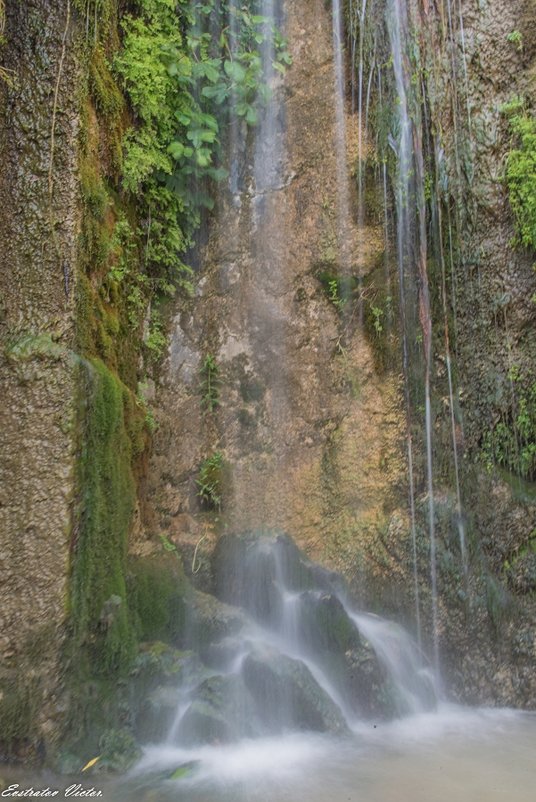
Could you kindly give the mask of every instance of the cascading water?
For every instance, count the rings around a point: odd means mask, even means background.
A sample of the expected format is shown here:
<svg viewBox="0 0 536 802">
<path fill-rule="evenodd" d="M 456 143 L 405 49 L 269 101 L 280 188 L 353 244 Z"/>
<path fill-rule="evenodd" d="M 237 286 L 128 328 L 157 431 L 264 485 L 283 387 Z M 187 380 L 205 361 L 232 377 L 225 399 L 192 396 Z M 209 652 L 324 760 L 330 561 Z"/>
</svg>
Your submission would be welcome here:
<svg viewBox="0 0 536 802">
<path fill-rule="evenodd" d="M 169 779 L 179 780 L 188 800 L 251 799 L 320 802 L 351 799 L 357 785 L 360 800 L 396 799 L 366 785 L 364 766 L 394 744 L 399 748 L 414 739 L 419 745 L 413 759 L 420 772 L 419 751 L 430 737 L 441 738 L 451 731 L 469 738 L 489 728 L 499 734 L 515 724 L 506 714 L 468 713 L 443 704 L 439 690 L 439 648 L 431 397 L 431 317 L 427 269 L 427 238 L 425 208 L 425 180 L 419 111 L 412 107 L 411 74 L 408 63 L 408 18 L 403 0 L 388 0 L 387 26 L 397 98 L 390 144 L 396 158 L 396 239 L 408 434 L 409 500 L 413 552 L 417 640 L 413 640 L 400 625 L 358 609 L 341 577 L 307 560 L 287 535 L 262 533 L 241 537 L 221 536 L 213 558 L 214 592 L 224 612 L 224 626 L 207 638 L 201 626 L 192 625 L 186 648 L 193 647 L 202 660 L 182 679 L 164 743 L 150 746 L 132 776 L 133 787 L 158 782 L 162 798 L 177 798 L 176 786 Z M 284 431 L 289 411 L 285 370 L 285 314 L 280 301 L 286 243 L 282 242 L 278 193 L 287 181 L 284 109 L 271 39 L 266 34 L 262 48 L 264 78 L 272 97 L 257 109 L 258 123 L 246 166 L 244 145 L 235 122 L 230 125 L 231 170 L 229 187 L 235 208 L 245 208 L 251 225 L 249 274 L 244 281 L 252 348 L 261 351 L 270 379 L 269 423 L 278 449 L 276 460 L 284 477 Z M 432 611 L 433 660 L 430 666 L 423 652 L 418 570 L 412 381 L 424 377 L 425 444 Z M 347 168 L 347 132 L 342 5 L 334 0 L 332 19 L 337 200 L 338 259 L 347 274 L 352 266 L 350 183 Z M 364 48 L 367 0 L 350 5 L 360 33 L 352 48 L 352 63 L 358 74 L 358 218 L 364 220 L 364 131 L 376 67 L 372 65 L 365 82 Z M 266 29 L 283 19 L 283 7 L 272 0 L 262 0 L 262 15 L 267 18 Z M 457 456 L 455 451 L 457 493 L 462 559 L 466 558 Z M 239 505 L 251 489 L 236 469 L 234 504 Z M 387 208 L 387 166 L 382 164 L 382 195 Z M 452 415 L 454 391 L 448 352 L 448 378 Z M 389 241 L 389 221 L 385 215 L 385 240 Z M 456 449 L 455 421 L 452 417 L 453 444 Z M 420 798 L 410 791 L 407 798 Z M 245 176 L 242 188 L 238 176 Z"/>
<path fill-rule="evenodd" d="M 308 561 L 287 535 L 259 534 L 242 537 L 222 537 L 214 558 L 215 592 L 241 611 L 239 630 L 220 636 L 204 647 L 204 668 L 197 670 L 197 683 L 184 685 L 177 714 L 165 743 L 147 746 L 142 760 L 111 794 L 111 800 L 149 800 L 156 791 L 159 799 L 195 802 L 234 800 L 341 802 L 358 799 L 373 802 L 409 798 L 425 802 L 431 795 L 442 802 L 474 802 L 473 787 L 465 778 L 460 788 L 453 779 L 466 770 L 486 775 L 499 753 L 511 752 L 522 774 L 533 759 L 530 744 L 536 728 L 536 720 L 506 711 L 467 711 L 438 701 L 435 676 L 415 642 L 395 623 L 355 610 L 340 576 Z M 527 772 L 527 783 L 518 780 L 516 792 L 520 802 L 530 802 L 532 789 Z M 437 791 L 437 759 L 444 767 L 445 795 Z M 506 798 L 493 796 L 493 779 L 486 788 L 486 798 L 500 802 Z M 487 750 L 478 750 L 484 732 Z"/>
<path fill-rule="evenodd" d="M 398 102 L 396 108 L 398 134 L 390 139 L 397 158 L 396 198 L 397 248 L 401 316 L 403 329 L 403 357 L 406 387 L 406 402 L 408 417 L 408 456 L 410 483 L 410 507 L 414 556 L 416 551 L 415 510 L 415 496 L 413 474 L 413 447 L 410 429 L 411 413 L 409 398 L 410 366 L 410 342 L 416 340 L 418 318 L 424 350 L 424 391 L 428 504 L 428 522 L 430 542 L 430 566 L 432 601 L 432 627 L 435 668 L 439 671 L 439 658 L 436 549 L 433 474 L 432 432 L 430 390 L 431 352 L 431 318 L 427 271 L 426 233 L 422 155 L 422 147 L 419 142 L 418 125 L 413 123 L 410 108 L 410 80 L 407 49 L 407 33 L 408 21 L 405 5 L 398 0 L 391 0 L 388 6 L 387 23 Z M 417 297 L 414 291 L 419 286 Z"/>
<path fill-rule="evenodd" d="M 240 741 L 248 737 L 265 737 L 292 732 L 325 732 L 345 736 L 368 720 L 383 721 L 392 716 L 418 713 L 436 708 L 438 700 L 434 678 L 416 643 L 396 624 L 354 610 L 342 578 L 308 561 L 287 535 L 255 535 L 241 538 L 228 536 L 221 539 L 214 557 L 215 591 L 220 600 L 240 611 L 239 630 L 215 639 L 201 651 L 205 666 L 194 676 L 188 676 L 180 685 L 176 710 L 165 743 L 186 749 L 193 745 Z M 191 632 L 192 645 L 199 647 L 199 633 Z"/>
</svg>

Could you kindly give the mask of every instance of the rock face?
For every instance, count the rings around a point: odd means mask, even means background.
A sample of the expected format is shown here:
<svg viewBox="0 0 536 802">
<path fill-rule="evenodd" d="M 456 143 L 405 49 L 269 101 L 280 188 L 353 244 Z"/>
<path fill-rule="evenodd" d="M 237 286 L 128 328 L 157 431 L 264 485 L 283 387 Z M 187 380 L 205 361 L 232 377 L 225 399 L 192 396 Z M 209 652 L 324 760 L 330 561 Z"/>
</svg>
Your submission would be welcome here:
<svg viewBox="0 0 536 802">
<path fill-rule="evenodd" d="M 437 582 L 437 640 L 450 691 L 463 700 L 535 707 L 536 687 L 530 666 L 534 659 L 535 601 L 522 580 L 518 585 L 512 577 L 523 575 L 526 556 L 533 551 L 535 500 L 534 489 L 517 475 L 496 471 L 496 462 L 518 471 L 524 442 L 518 419 L 520 408 L 529 409 L 527 417 L 535 418 L 529 399 L 534 388 L 534 362 L 536 355 L 533 253 L 516 244 L 516 234 L 505 178 L 508 153 L 519 145 L 510 128 L 504 106 L 520 96 L 529 107 L 534 105 L 535 9 L 534 2 L 493 0 L 485 5 L 461 1 L 455 15 L 448 16 L 449 5 L 390 1 L 376 6 L 374 21 L 380 28 L 394 8 L 404 8 L 407 30 L 400 31 L 408 81 L 407 93 L 416 110 L 414 149 L 422 151 L 425 166 L 426 218 L 429 229 L 427 271 L 431 288 L 432 388 L 431 423 Z M 423 406 L 416 402 L 412 411 L 417 523 L 415 554 L 423 624 L 431 641 L 432 620 L 430 521 Z M 386 551 L 364 598 L 368 605 L 381 597 L 389 609 L 410 608 L 414 601 L 411 589 L 414 557 L 404 536 L 404 525 L 393 518 L 382 540 Z M 385 32 L 384 54 L 376 59 L 386 62 L 392 42 Z M 398 94 L 394 88 L 386 104 L 391 108 Z M 463 539 L 467 554 L 465 565 L 462 553 Z M 388 69 L 382 74 L 390 82 Z"/>
<path fill-rule="evenodd" d="M 366 180 L 366 215 L 353 188 L 358 139 L 365 159 L 374 155 L 365 131 L 358 131 L 348 103 L 337 103 L 330 9 L 320 0 L 287 0 L 284 24 L 294 61 L 286 76 L 272 80 L 275 102 L 262 112 L 256 131 L 237 130 L 228 145 L 235 166 L 230 189 L 222 189 L 201 254 L 196 297 L 175 302 L 167 356 L 155 388 L 157 428 L 133 548 L 142 560 L 160 547 L 150 534 L 164 534 L 179 547 L 197 586 L 242 607 L 264 624 L 282 616 L 282 602 L 269 578 L 276 568 L 295 595 L 301 649 L 327 650 L 326 664 L 345 700 L 364 692 L 359 713 L 374 716 L 387 711 L 376 659 L 348 623 L 331 569 L 342 571 L 368 607 L 390 611 L 412 623 L 414 614 L 413 552 L 408 518 L 402 369 L 397 331 L 396 278 L 376 201 L 384 188 Z M 509 475 L 488 474 L 482 466 L 491 430 L 511 424 L 532 380 L 536 353 L 533 254 L 511 246 L 515 228 L 502 175 L 512 136 L 500 106 L 521 94 L 534 104 L 535 0 L 459 0 L 459 18 L 450 20 L 440 3 L 410 1 L 419 18 L 418 37 L 426 82 L 430 132 L 442 132 L 436 166 L 445 182 L 455 244 L 449 301 L 456 399 L 449 398 L 438 275 L 434 289 L 433 429 L 439 642 L 451 691 L 464 701 L 536 706 L 534 486 Z M 75 50 L 74 2 L 6 2 L 7 25 L 1 65 L 16 74 L 14 85 L 1 84 L 0 236 L 4 270 L 0 271 L 1 488 L 0 612 L 0 757 L 54 744 L 67 702 L 60 699 L 61 677 L 76 489 L 77 403 L 75 279 L 79 229 L 79 148 L 81 61 Z M 302 726 L 341 731 L 341 721 L 301 662 L 251 646 L 241 679 L 209 676 L 195 664 L 201 679 L 184 734 L 204 741 L 230 737 L 228 700 L 246 698 L 246 715 L 265 710 L 274 694 L 291 693 Z M 202 593 L 189 595 L 185 621 L 210 672 L 228 669 L 241 642 L 247 616 Z M 260 573 L 268 580 L 248 599 L 245 577 L 225 572 L 226 554 L 248 566 L 244 542 L 220 538 L 214 570 L 210 558 L 219 535 L 265 528 L 284 530 L 327 569 L 311 566 L 287 537 L 277 541 L 281 559 L 269 553 Z M 416 445 L 416 560 L 425 638 L 431 641 L 430 563 L 424 452 Z M 163 737 L 178 699 L 166 672 L 146 690 L 147 737 Z M 458 449 L 462 504 L 453 489 L 452 438 Z M 461 523 L 467 530 L 469 570 L 465 577 L 458 544 Z M 99 297 L 100 285 L 89 264 L 84 286 Z M 96 142 L 87 152 L 104 159 Z M 135 390 L 136 364 L 129 366 Z"/>
<path fill-rule="evenodd" d="M 78 228 L 77 213 L 76 140 L 79 122 L 78 100 L 72 88 L 77 83 L 78 65 L 73 53 L 73 30 L 66 1 L 51 4 L 45 0 L 30 0 L 24 3 L 7 3 L 6 46 L 2 52 L 3 66 L 14 71 L 14 85 L 1 87 L 1 115 L 0 239 L 2 243 L 2 269 L 0 273 L 0 323 L 2 346 L 0 362 L 2 452 L 0 470 L 1 585 L 0 592 L 0 753 L 26 748 L 28 737 L 42 726 L 41 735 L 53 741 L 59 714 L 56 694 L 59 676 L 59 659 L 65 618 L 71 520 L 70 506 L 74 490 L 74 366 L 71 356 L 74 333 L 74 274 Z"/>
<path fill-rule="evenodd" d="M 416 514 L 416 544 L 414 553 L 408 517 L 402 372 L 395 297 L 398 293 L 393 241 L 386 257 L 374 170 L 365 173 L 366 214 L 362 215 L 350 183 L 348 216 L 363 226 L 343 222 L 341 164 L 330 15 L 321 3 L 289 1 L 284 24 L 295 63 L 274 90 L 280 105 L 271 130 L 277 153 L 275 174 L 262 176 L 262 121 L 256 133 L 238 136 L 239 165 L 233 194 L 222 192 L 201 257 L 201 278 L 195 300 L 178 304 L 172 324 L 170 349 L 157 390 L 158 426 L 148 485 L 150 527 L 165 530 L 189 556 L 196 552 L 203 584 L 210 588 L 209 558 L 219 533 L 269 527 L 288 530 L 309 555 L 346 574 L 366 607 L 386 611 L 415 626 L 414 556 L 425 640 L 432 645 L 430 550 L 424 433 L 414 431 Z M 529 385 L 535 352 L 532 255 L 512 247 L 514 228 L 502 174 L 511 139 L 501 106 L 516 94 L 532 96 L 535 5 L 527 0 L 495 0 L 481 7 L 466 1 L 452 20 L 429 3 L 408 3 L 417 22 L 422 73 L 426 76 L 427 122 L 438 137 L 435 167 L 446 191 L 444 239 L 455 239 L 447 300 L 455 389 L 449 398 L 441 277 L 431 264 L 433 356 L 432 375 L 432 417 L 438 584 L 438 636 L 451 690 L 463 700 L 535 705 L 536 691 L 528 668 L 534 657 L 529 551 L 534 523 L 534 493 L 484 470 L 486 437 L 498 422 L 513 420 L 512 365 L 522 376 L 523 393 Z M 200 468 L 214 453 L 223 454 L 227 467 L 221 507 L 211 512 L 198 498 Z M 210 414 L 203 405 L 206 356 L 215 357 L 219 403 Z M 349 318 L 336 277 L 347 287 L 361 287 L 364 327 Z M 358 130 L 346 107 L 346 174 L 354 175 Z M 470 580 L 466 582 L 460 554 L 460 525 L 468 541 Z M 363 160 L 374 165 L 374 157 L 365 133 L 361 132 Z M 462 510 L 455 491 L 453 441 L 456 445 Z M 372 24 L 383 25 L 386 3 L 371 10 Z"/>
<path fill-rule="evenodd" d="M 271 137 L 278 167 L 277 176 L 262 176 L 263 118 L 238 153 L 238 190 L 232 195 L 223 190 L 201 256 L 201 274 L 195 300 L 178 302 L 172 322 L 170 348 L 162 370 L 156 398 L 158 425 L 148 481 L 148 497 L 153 510 L 148 526 L 167 531 L 190 555 L 203 536 L 197 555 L 202 562 L 210 552 L 218 531 L 275 528 L 286 530 L 315 558 L 350 572 L 355 570 L 364 532 L 385 526 L 390 512 L 399 504 L 404 475 L 402 418 L 399 374 L 377 370 L 370 338 L 356 317 L 349 320 L 335 286 L 345 275 L 349 287 L 365 282 L 381 260 L 384 236 L 380 224 L 361 229 L 340 219 L 341 162 L 354 170 L 355 120 L 347 112 L 348 152 L 337 152 L 335 84 L 330 13 L 321 0 L 285 3 L 285 27 L 294 63 L 273 89 L 279 108 Z M 197 496 L 199 472 L 204 460 L 221 451 L 229 468 L 221 509 L 211 514 Z M 218 370 L 218 405 L 211 414 L 202 403 L 206 385 L 203 366 L 208 355 L 214 357 Z M 355 205 L 354 190 L 349 190 L 350 206 Z"/>
<path fill-rule="evenodd" d="M 532 2 L 495 0 L 484 7 L 470 2 L 460 3 L 460 18 L 454 27 L 454 36 L 466 51 L 455 53 L 441 41 L 439 18 L 431 13 L 424 34 L 426 63 L 434 78 L 429 81 L 431 124 L 440 132 L 452 197 L 462 198 L 463 207 L 456 212 L 459 246 L 452 279 L 454 290 L 452 329 L 456 344 L 454 358 L 458 385 L 457 434 L 462 496 L 472 560 L 471 577 L 466 585 L 453 569 L 457 524 L 453 498 L 452 467 L 437 457 L 438 497 L 437 517 L 440 534 L 441 630 L 444 658 L 458 695 L 469 700 L 535 707 L 536 685 L 530 667 L 536 656 L 536 642 L 527 634 L 535 629 L 536 608 L 529 590 L 512 582 L 511 568 L 530 551 L 536 517 L 536 495 L 520 478 L 484 469 L 496 427 L 514 430 L 519 400 L 532 391 L 536 353 L 536 321 L 534 255 L 516 244 L 516 234 L 504 176 L 507 153 L 519 144 L 512 137 L 504 107 L 519 95 L 532 105 L 536 99 L 534 78 L 536 5 Z M 437 337 L 435 391 L 445 398 L 445 345 Z M 436 451 L 446 450 L 449 405 L 436 411 Z M 457 80 L 448 84 L 447 75 L 455 70 Z M 452 587 L 458 587 L 458 601 Z"/>
</svg>

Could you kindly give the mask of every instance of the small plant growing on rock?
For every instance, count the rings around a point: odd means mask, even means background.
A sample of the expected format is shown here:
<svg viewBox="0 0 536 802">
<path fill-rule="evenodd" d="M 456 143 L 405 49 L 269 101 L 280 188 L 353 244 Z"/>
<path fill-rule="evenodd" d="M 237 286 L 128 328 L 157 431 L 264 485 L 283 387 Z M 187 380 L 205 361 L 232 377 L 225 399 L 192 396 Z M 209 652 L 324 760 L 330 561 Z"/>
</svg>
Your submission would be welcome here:
<svg viewBox="0 0 536 802">
<path fill-rule="evenodd" d="M 222 452 L 215 452 L 213 455 L 207 458 L 202 462 L 199 473 L 199 478 L 195 481 L 199 489 L 197 495 L 208 508 L 219 510 L 221 509 L 223 486 L 224 458 Z"/>
<path fill-rule="evenodd" d="M 213 412 L 219 404 L 219 369 L 214 356 L 210 354 L 206 356 L 201 369 L 201 384 L 202 398 L 201 402 L 203 407 L 209 412 Z"/>
<path fill-rule="evenodd" d="M 383 331 L 383 326 L 382 319 L 384 314 L 384 310 L 379 306 L 371 305 L 371 310 L 373 321 L 373 325 L 375 332 L 377 336 L 381 335 Z"/>
<path fill-rule="evenodd" d="M 515 45 L 518 51 L 523 51 L 523 40 L 522 35 L 519 30 L 514 30 L 507 35 L 507 41 Z"/>
<path fill-rule="evenodd" d="M 526 106 L 523 99 L 516 97 L 502 107 L 501 111 L 508 119 L 515 146 L 510 151 L 507 158 L 505 177 L 517 232 L 518 241 L 521 246 L 536 251 L 536 122 L 532 113 Z"/>
</svg>

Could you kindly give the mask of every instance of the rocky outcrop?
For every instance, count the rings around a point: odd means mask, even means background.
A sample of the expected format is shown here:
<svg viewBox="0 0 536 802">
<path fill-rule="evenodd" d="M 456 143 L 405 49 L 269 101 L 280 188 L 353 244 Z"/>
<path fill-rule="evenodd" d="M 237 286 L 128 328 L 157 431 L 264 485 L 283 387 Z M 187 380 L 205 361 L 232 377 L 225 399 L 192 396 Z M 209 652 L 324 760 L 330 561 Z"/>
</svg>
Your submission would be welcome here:
<svg viewBox="0 0 536 802">
<path fill-rule="evenodd" d="M 278 105 L 271 147 L 277 150 L 278 174 L 272 187 L 263 188 L 255 139 L 263 136 L 263 120 L 232 156 L 238 163 L 238 190 L 233 196 L 223 189 L 200 258 L 200 274 L 195 300 L 177 302 L 172 321 L 169 351 L 162 367 L 155 403 L 158 424 L 147 487 L 152 514 L 147 517 L 148 528 L 162 529 L 191 556 L 199 542 L 198 566 L 205 565 L 219 532 L 269 528 L 287 530 L 312 557 L 351 574 L 355 569 L 365 532 L 383 527 L 404 491 L 399 375 L 377 369 L 371 339 L 356 316 L 349 320 L 335 285 L 344 274 L 354 288 L 376 269 L 383 250 L 382 226 L 372 224 L 362 232 L 352 223 L 344 236 L 351 244 L 346 247 L 340 235 L 340 160 L 354 170 L 355 138 L 348 136 L 348 153 L 338 152 L 335 112 L 335 86 L 330 13 L 320 0 L 285 3 L 285 29 L 294 61 L 284 77 L 273 86 Z M 213 511 L 199 497 L 199 474 L 205 460 L 221 452 L 229 469 L 222 490 L 222 505 Z M 206 405 L 206 356 L 216 360 L 218 402 L 211 413 Z M 348 112 L 346 125 L 355 132 L 355 122 Z M 355 204 L 355 192 L 350 189 L 350 202 Z M 374 299 L 366 294 L 365 306 Z"/>
<path fill-rule="evenodd" d="M 530 593 L 513 583 L 509 571 L 520 555 L 530 552 L 536 518 L 536 497 L 519 476 L 521 461 L 509 451 L 510 431 L 521 453 L 524 441 L 517 428 L 520 400 L 529 397 L 535 380 L 533 367 L 536 356 L 536 322 L 534 254 L 519 245 L 505 177 L 508 154 L 517 145 L 504 110 L 517 96 L 532 106 L 536 100 L 534 77 L 536 7 L 533 2 L 494 0 L 484 8 L 469 2 L 460 3 L 460 15 L 447 39 L 441 41 L 441 23 L 436 13 L 423 18 L 423 54 L 429 72 L 428 91 L 431 120 L 444 161 L 437 166 L 443 178 L 448 175 L 448 196 L 453 209 L 450 234 L 457 242 L 452 271 L 450 322 L 457 389 L 455 407 L 461 491 L 471 562 L 469 579 L 453 571 L 460 540 L 451 466 L 441 456 L 453 446 L 445 369 L 445 341 L 437 326 L 435 390 L 443 405 L 437 405 L 435 424 L 438 501 L 437 519 L 440 534 L 441 632 L 445 665 L 457 694 L 468 701 L 526 706 L 536 706 L 536 684 L 529 668 L 536 655 L 536 642 L 527 634 L 534 630 L 536 608 Z M 514 473 L 496 470 L 500 462 Z M 529 403 L 528 416 L 535 415 Z"/>
<path fill-rule="evenodd" d="M 78 85 L 80 66 L 74 51 L 74 28 L 68 0 L 52 4 L 44 0 L 30 0 L 24 3 L 7 3 L 6 45 L 2 52 L 2 65 L 11 71 L 12 82 L 1 86 L 1 115 L 0 239 L 2 243 L 0 380 L 3 402 L 0 414 L 2 434 L 0 512 L 2 535 L 0 566 L 3 579 L 0 590 L 0 753 L 29 749 L 30 741 L 54 740 L 62 713 L 58 699 L 59 660 L 64 634 L 74 478 L 75 365 L 72 354 L 74 335 L 74 291 L 78 225 L 77 140 L 79 125 L 79 101 L 73 88 Z"/>
</svg>

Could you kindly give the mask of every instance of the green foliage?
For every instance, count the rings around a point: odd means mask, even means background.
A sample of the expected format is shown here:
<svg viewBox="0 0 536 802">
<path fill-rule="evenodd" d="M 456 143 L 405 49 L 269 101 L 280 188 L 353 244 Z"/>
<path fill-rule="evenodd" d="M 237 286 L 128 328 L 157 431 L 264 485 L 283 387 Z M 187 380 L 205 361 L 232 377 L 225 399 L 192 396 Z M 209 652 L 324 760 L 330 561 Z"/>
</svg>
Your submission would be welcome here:
<svg viewBox="0 0 536 802">
<path fill-rule="evenodd" d="M 202 365 L 200 373 L 201 375 L 201 389 L 202 397 L 201 401 L 203 408 L 212 413 L 219 404 L 219 386 L 220 382 L 219 375 L 219 368 L 213 355 L 209 354 L 206 357 Z"/>
<path fill-rule="evenodd" d="M 162 319 L 160 314 L 157 311 L 153 310 L 150 317 L 149 331 L 144 343 L 149 355 L 149 361 L 154 362 L 158 362 L 161 358 L 167 345 L 167 338 L 164 332 Z"/>
<path fill-rule="evenodd" d="M 199 472 L 199 478 L 195 481 L 199 489 L 197 494 L 202 501 L 210 508 L 220 510 L 222 502 L 223 483 L 225 464 L 222 452 L 217 452 L 205 459 L 201 465 Z"/>
<path fill-rule="evenodd" d="M 536 479 L 536 381 L 523 381 L 517 369 L 510 373 L 509 379 L 513 389 L 513 398 L 512 407 L 508 417 L 497 423 L 484 439 L 483 446 L 483 456 L 489 467 L 494 464 L 502 466 L 526 479 L 532 480 Z"/>
<path fill-rule="evenodd" d="M 373 325 L 376 335 L 379 336 L 383 333 L 383 326 L 382 319 L 384 315 L 384 311 L 381 307 L 371 304 L 370 309 L 373 321 Z"/>
<path fill-rule="evenodd" d="M 135 502 L 135 485 L 131 467 L 132 447 L 125 412 L 130 392 L 100 360 L 93 359 L 82 369 L 85 394 L 81 436 L 82 446 L 79 461 L 79 485 L 81 492 L 78 514 L 78 529 L 75 543 L 71 585 L 71 610 L 75 646 L 85 650 L 95 673 L 114 674 L 126 671 L 134 654 L 134 634 L 126 602 L 126 583 L 127 537 Z"/>
<path fill-rule="evenodd" d="M 518 51 L 523 51 L 523 38 L 521 32 L 517 30 L 514 30 L 507 35 L 507 41 L 515 45 Z"/>
<path fill-rule="evenodd" d="M 327 288 L 328 298 L 334 305 L 338 310 L 342 309 L 347 299 L 341 297 L 340 292 L 340 283 L 338 279 L 333 278 L 328 280 L 328 284 Z"/>
<path fill-rule="evenodd" d="M 134 111 L 137 123 L 126 134 L 124 145 L 123 184 L 130 193 L 142 193 L 146 210 L 145 217 L 146 261 L 155 274 L 190 289 L 190 271 L 179 257 L 190 245 L 203 208 L 213 208 L 210 184 L 223 178 L 227 173 L 217 164 L 222 105 L 232 97 L 235 112 L 250 124 L 256 123 L 256 103 L 269 92 L 261 83 L 262 61 L 258 48 L 269 35 L 273 40 L 276 53 L 276 66 L 283 70 L 290 61 L 285 42 L 263 17 L 255 14 L 254 1 L 239 7 L 216 4 L 215 0 L 191 4 L 181 0 L 137 0 L 138 16 L 128 15 L 123 20 L 124 35 L 123 49 L 114 62 Z M 214 21 L 219 28 L 218 39 L 214 37 Z M 236 19 L 230 25 L 229 16 Z"/>
<path fill-rule="evenodd" d="M 185 602 L 186 586 L 181 563 L 176 548 L 167 540 L 172 549 L 161 556 L 150 558 L 131 558 L 129 562 L 128 581 L 128 602 L 137 636 L 140 641 L 160 640 L 170 643 L 177 642 L 183 632 L 186 613 L 186 606 Z"/>
<path fill-rule="evenodd" d="M 358 285 L 358 280 L 353 276 L 335 276 L 331 270 L 321 270 L 318 274 L 318 278 L 321 283 L 329 301 L 330 301 L 340 313 L 349 301 L 354 298 Z"/>
<path fill-rule="evenodd" d="M 518 97 L 502 108 L 503 113 L 508 117 L 510 128 L 517 145 L 508 155 L 506 169 L 506 182 L 508 187 L 510 200 L 516 223 L 517 230 L 520 242 L 523 246 L 536 250 L 536 119 L 525 107 L 523 103 Z"/>
</svg>

